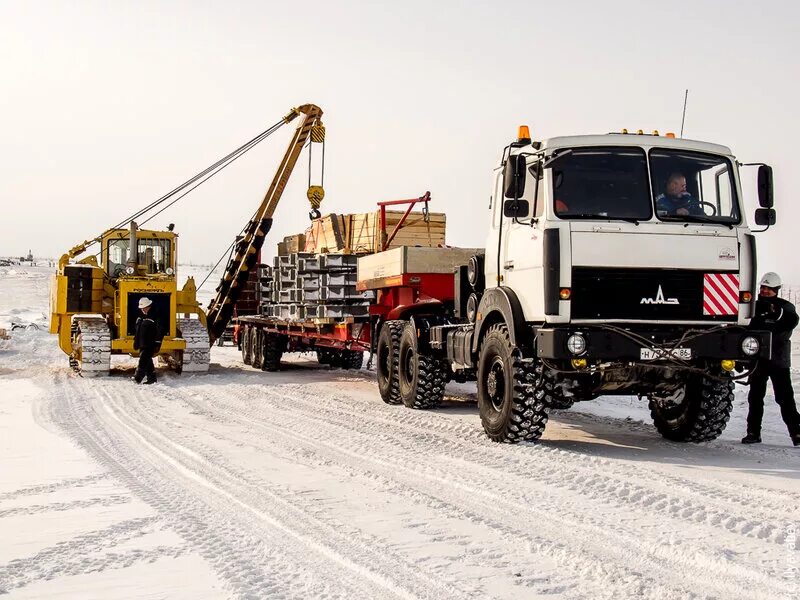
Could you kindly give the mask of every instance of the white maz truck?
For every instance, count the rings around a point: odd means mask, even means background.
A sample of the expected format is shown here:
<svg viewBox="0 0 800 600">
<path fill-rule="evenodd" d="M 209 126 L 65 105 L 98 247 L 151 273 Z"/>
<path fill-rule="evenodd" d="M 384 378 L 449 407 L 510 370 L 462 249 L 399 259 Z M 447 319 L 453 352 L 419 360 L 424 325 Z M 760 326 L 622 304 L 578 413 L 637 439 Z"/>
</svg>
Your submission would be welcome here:
<svg viewBox="0 0 800 600">
<path fill-rule="evenodd" d="M 518 139 L 506 148 L 494 173 L 493 190 L 487 212 L 488 232 L 485 248 L 455 270 L 453 292 L 442 302 L 416 291 L 426 283 L 426 261 L 413 261 L 414 248 L 406 248 L 403 260 L 386 261 L 381 253 L 359 259 L 359 289 L 380 289 L 389 279 L 408 288 L 407 301 L 385 313 L 375 312 L 374 330 L 379 389 L 385 402 L 416 408 L 433 408 L 442 401 L 446 380 L 477 380 L 480 416 L 487 435 L 497 442 L 535 441 L 543 434 L 549 410 L 611 394 L 646 396 L 656 429 L 669 440 L 699 442 L 713 440 L 724 430 L 731 411 L 735 378 L 745 376 L 758 360 L 770 357 L 770 333 L 747 330 L 757 294 L 756 243 L 744 215 L 738 163 L 728 147 L 667 136 L 624 133 L 562 137 L 533 142 L 523 126 Z M 757 224 L 768 227 L 775 222 L 771 168 L 759 163 Z"/>
</svg>

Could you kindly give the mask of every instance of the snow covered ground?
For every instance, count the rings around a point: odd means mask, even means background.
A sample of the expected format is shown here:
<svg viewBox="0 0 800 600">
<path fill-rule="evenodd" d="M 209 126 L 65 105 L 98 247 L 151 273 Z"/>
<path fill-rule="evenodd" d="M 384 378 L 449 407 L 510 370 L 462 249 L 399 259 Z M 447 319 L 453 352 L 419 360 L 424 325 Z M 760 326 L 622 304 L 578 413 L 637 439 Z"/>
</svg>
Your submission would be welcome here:
<svg viewBox="0 0 800 600">
<path fill-rule="evenodd" d="M 123 358 L 110 378 L 84 379 L 73 374 L 46 325 L 49 268 L 0 268 L 0 328 L 14 321 L 39 323 L 41 329 L 15 329 L 12 341 L 0 342 L 0 592 L 11 598 L 127 599 L 132 598 L 695 598 L 800 599 L 800 557 L 797 553 L 800 449 L 792 448 L 774 403 L 768 400 L 762 446 L 743 447 L 746 388 L 738 388 L 735 412 L 724 436 L 713 444 L 685 445 L 666 442 L 654 432 L 645 408 L 636 398 L 606 398 L 553 414 L 539 445 L 494 445 L 483 436 L 470 385 L 453 385 L 444 408 L 424 413 L 381 403 L 371 373 L 331 371 L 301 357 L 274 375 L 242 367 L 234 348 L 213 348 L 210 374 L 181 377 L 164 372 L 156 386 L 135 386 L 128 380 L 134 362 Z"/>
</svg>

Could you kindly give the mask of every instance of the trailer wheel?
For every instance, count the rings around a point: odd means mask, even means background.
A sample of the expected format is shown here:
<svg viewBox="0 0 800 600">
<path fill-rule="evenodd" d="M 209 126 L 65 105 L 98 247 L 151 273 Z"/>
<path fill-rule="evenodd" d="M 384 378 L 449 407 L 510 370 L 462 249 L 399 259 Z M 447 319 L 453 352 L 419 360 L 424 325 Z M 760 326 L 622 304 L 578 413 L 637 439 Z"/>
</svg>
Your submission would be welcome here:
<svg viewBox="0 0 800 600">
<path fill-rule="evenodd" d="M 662 436 L 673 441 L 697 443 L 716 439 L 724 430 L 730 417 L 734 395 L 734 382 L 727 378 L 721 380 L 709 377 L 692 377 L 685 385 L 670 396 L 656 395 L 649 395 L 649 406 L 655 427 Z M 715 377 L 725 377 L 721 372 L 714 372 Z"/>
<path fill-rule="evenodd" d="M 240 333 L 240 343 L 242 356 L 242 360 L 245 365 L 250 365 L 252 362 L 252 350 L 250 342 L 250 335 L 251 329 L 249 325 L 244 325 Z"/>
<path fill-rule="evenodd" d="M 331 365 L 332 361 L 332 356 L 333 352 L 329 349 L 325 348 L 321 348 L 316 350 L 316 356 L 319 363 L 323 365 Z"/>
<path fill-rule="evenodd" d="M 264 350 L 263 362 L 261 366 L 262 370 L 272 372 L 280 370 L 280 366 L 282 355 L 286 347 L 286 341 L 284 337 L 273 333 L 265 333 L 263 346 Z"/>
<path fill-rule="evenodd" d="M 363 352 L 359 351 L 346 350 L 342 350 L 340 356 L 341 368 L 345 370 L 360 370 L 363 364 Z"/>
<path fill-rule="evenodd" d="M 401 400 L 406 407 L 417 409 L 429 409 L 438 407 L 443 400 L 447 375 L 442 361 L 419 353 L 417 339 L 416 330 L 413 324 L 409 322 L 405 326 L 402 333 L 399 346 L 399 391 Z"/>
<path fill-rule="evenodd" d="M 402 402 L 399 391 L 398 365 L 399 357 L 399 345 L 405 321 L 399 320 L 391 320 L 385 322 L 381 328 L 376 349 L 377 363 L 377 378 L 380 395 L 384 402 L 388 404 L 398 404 Z"/>
<path fill-rule="evenodd" d="M 512 443 L 537 440 L 543 434 L 547 420 L 547 391 L 540 384 L 542 379 L 537 377 L 535 362 L 524 362 L 511 342 L 507 326 L 502 323 L 490 327 L 482 343 L 478 364 L 478 403 L 481 420 L 486 433 L 492 441 Z"/>
<path fill-rule="evenodd" d="M 251 355 L 252 360 L 251 365 L 257 369 L 261 369 L 264 361 L 264 334 L 259 328 L 253 328 L 250 335 Z"/>
</svg>

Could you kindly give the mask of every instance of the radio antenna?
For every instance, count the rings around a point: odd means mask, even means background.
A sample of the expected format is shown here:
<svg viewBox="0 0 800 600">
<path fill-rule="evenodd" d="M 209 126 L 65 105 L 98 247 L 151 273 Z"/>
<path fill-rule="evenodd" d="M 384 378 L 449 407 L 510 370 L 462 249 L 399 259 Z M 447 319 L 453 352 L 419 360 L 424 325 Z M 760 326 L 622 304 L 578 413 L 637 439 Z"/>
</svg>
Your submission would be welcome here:
<svg viewBox="0 0 800 600">
<path fill-rule="evenodd" d="M 683 138 L 685 120 L 687 103 L 688 97 L 688 89 L 685 90 L 685 95 L 683 109 L 682 119 L 680 133 L 680 137 Z"/>
</svg>

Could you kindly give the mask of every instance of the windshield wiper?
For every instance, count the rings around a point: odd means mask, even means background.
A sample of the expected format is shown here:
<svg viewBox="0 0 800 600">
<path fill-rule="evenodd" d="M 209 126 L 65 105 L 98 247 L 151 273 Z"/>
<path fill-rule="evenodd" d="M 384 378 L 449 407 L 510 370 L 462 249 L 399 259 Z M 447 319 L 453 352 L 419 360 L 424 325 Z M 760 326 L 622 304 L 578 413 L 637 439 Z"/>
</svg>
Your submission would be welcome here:
<svg viewBox="0 0 800 600">
<path fill-rule="evenodd" d="M 659 219 L 666 221 L 686 222 L 687 223 L 703 223 L 727 226 L 729 229 L 733 229 L 733 223 L 727 223 L 705 215 L 659 215 Z"/>
<path fill-rule="evenodd" d="M 610 220 L 620 220 L 638 225 L 641 219 L 631 217 L 613 216 L 596 214 L 586 213 L 576 213 L 578 214 L 567 213 L 559 216 L 565 219 L 587 219 Z"/>
</svg>

